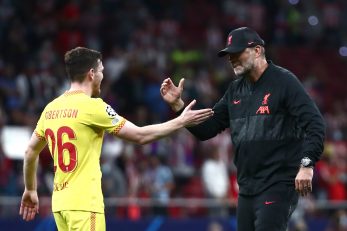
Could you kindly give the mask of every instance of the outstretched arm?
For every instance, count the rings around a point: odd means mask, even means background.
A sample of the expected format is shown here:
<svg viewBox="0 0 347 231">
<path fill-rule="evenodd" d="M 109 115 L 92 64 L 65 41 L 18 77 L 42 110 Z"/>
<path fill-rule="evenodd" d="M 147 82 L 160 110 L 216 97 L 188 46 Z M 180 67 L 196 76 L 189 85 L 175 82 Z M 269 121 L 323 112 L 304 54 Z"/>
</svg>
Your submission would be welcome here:
<svg viewBox="0 0 347 231">
<path fill-rule="evenodd" d="M 196 126 L 190 126 L 186 128 L 196 137 L 200 140 L 206 140 L 211 138 L 215 136 L 229 126 L 229 121 L 227 104 L 224 96 L 213 108 L 214 113 L 212 117 L 200 124 Z M 166 78 L 163 82 L 160 89 L 161 95 L 165 102 L 169 104 L 173 111 L 178 113 L 184 108 L 184 103 L 181 96 L 183 91 L 184 79 L 182 78 L 176 87 L 170 78 Z"/>
<path fill-rule="evenodd" d="M 191 110 L 196 101 L 194 99 L 184 110 L 181 115 L 173 119 L 163 123 L 139 127 L 129 121 L 127 121 L 120 131 L 116 135 L 121 138 L 126 140 L 140 144 L 145 144 L 159 139 L 166 136 L 180 128 L 188 126 L 193 126 L 202 122 L 206 120 L 211 117 L 213 113 L 212 109 Z"/>
<path fill-rule="evenodd" d="M 25 189 L 22 197 L 19 214 L 21 215 L 24 220 L 29 221 L 34 219 L 37 212 L 38 214 L 39 202 L 37 192 L 37 188 L 36 175 L 38 159 L 39 154 L 44 147 L 45 147 L 46 143 L 45 141 L 40 139 L 33 133 L 25 154 L 24 158 L 24 162 L 23 169 Z"/>
</svg>

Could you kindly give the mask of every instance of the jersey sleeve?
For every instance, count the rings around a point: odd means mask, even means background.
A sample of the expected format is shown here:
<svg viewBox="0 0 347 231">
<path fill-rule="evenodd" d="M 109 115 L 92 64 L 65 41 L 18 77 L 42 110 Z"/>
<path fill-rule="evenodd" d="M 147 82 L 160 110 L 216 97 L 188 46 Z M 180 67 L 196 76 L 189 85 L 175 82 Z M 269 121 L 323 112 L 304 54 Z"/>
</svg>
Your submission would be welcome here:
<svg viewBox="0 0 347 231">
<path fill-rule="evenodd" d="M 94 108 L 93 113 L 91 118 L 93 125 L 104 130 L 109 133 L 113 134 L 117 134 L 121 129 L 124 125 L 126 121 L 127 120 L 118 114 L 116 112 L 112 107 L 99 98 L 100 99 L 95 99 L 94 104 Z"/>
</svg>

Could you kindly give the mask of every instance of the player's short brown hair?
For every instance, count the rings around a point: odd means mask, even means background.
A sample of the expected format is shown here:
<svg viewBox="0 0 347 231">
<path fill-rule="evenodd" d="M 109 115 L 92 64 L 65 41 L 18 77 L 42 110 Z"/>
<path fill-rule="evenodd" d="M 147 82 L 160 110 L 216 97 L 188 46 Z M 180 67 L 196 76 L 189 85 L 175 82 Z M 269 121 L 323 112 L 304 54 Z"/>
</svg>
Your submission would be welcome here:
<svg viewBox="0 0 347 231">
<path fill-rule="evenodd" d="M 83 47 L 77 47 L 73 49 L 66 52 L 64 58 L 66 70 L 68 76 L 71 80 L 73 82 L 82 82 L 86 76 L 86 73 L 92 68 L 97 68 L 99 59 L 101 61 L 102 57 L 101 53 L 98 51 L 90 49 Z"/>
</svg>

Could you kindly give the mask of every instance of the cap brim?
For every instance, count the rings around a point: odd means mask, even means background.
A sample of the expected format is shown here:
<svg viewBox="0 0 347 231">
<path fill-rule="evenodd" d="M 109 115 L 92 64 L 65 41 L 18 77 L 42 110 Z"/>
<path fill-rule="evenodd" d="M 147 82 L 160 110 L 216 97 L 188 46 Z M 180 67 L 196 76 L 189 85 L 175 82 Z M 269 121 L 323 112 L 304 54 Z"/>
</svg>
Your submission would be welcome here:
<svg viewBox="0 0 347 231">
<path fill-rule="evenodd" d="M 246 48 L 242 47 L 227 47 L 222 50 L 218 52 L 218 56 L 221 57 L 225 56 L 227 54 L 231 54 L 238 53 L 244 50 Z"/>
</svg>

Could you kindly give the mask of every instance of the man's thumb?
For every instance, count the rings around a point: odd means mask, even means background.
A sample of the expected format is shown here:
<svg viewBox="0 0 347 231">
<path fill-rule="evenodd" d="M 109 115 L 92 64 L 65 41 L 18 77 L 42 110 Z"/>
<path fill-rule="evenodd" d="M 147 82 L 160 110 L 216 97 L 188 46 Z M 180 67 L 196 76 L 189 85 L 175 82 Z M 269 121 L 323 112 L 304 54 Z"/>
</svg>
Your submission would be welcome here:
<svg viewBox="0 0 347 231">
<path fill-rule="evenodd" d="M 182 77 L 179 83 L 178 87 L 183 90 L 184 82 L 185 79 L 183 78 Z"/>
<path fill-rule="evenodd" d="M 186 110 L 189 110 L 195 105 L 196 101 L 195 99 L 193 100 L 188 104 L 190 105 L 187 105 Z"/>
</svg>

